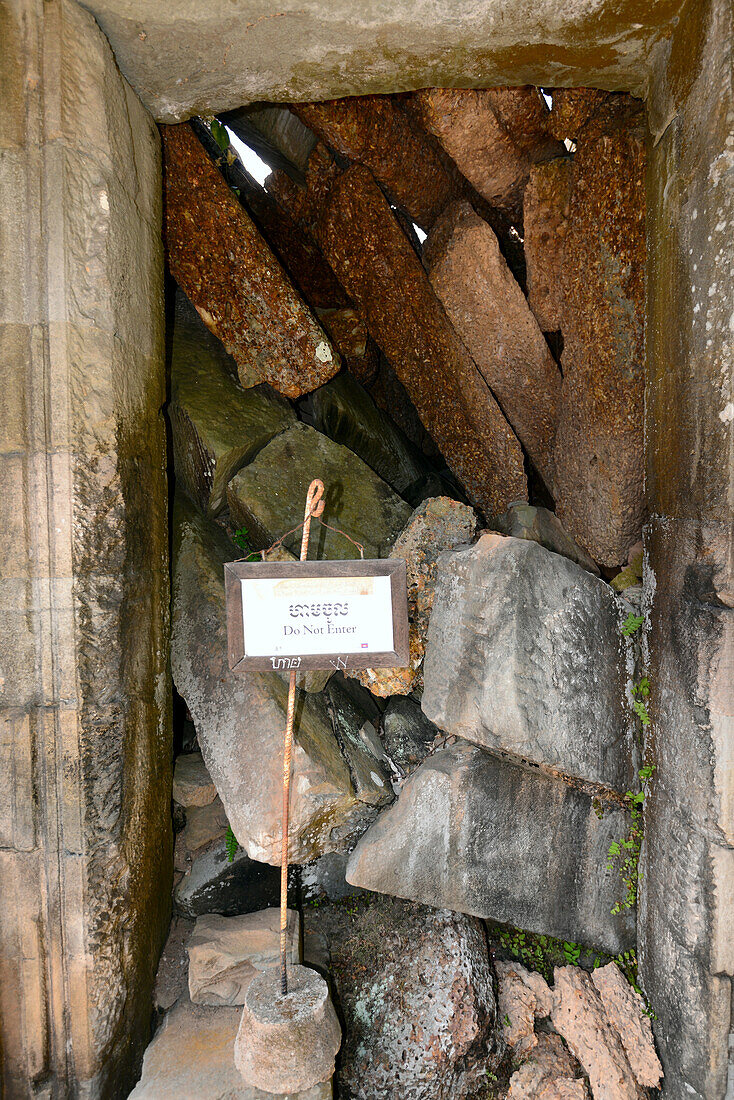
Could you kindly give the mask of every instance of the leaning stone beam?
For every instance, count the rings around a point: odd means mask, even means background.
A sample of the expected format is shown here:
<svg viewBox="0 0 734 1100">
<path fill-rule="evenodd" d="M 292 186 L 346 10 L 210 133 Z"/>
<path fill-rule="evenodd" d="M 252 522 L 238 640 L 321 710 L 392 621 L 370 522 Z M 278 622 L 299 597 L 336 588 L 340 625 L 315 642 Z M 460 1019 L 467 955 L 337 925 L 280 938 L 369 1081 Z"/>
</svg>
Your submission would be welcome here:
<svg viewBox="0 0 734 1100">
<path fill-rule="evenodd" d="M 406 781 L 396 803 L 382 812 L 360 840 L 347 862 L 347 881 L 363 888 L 502 922 L 603 950 L 614 955 L 635 945 L 634 912 L 610 913 L 624 888 L 616 872 L 605 871 L 609 843 L 627 833 L 626 813 L 616 803 L 606 803 L 600 817 L 589 795 L 557 779 L 507 761 L 460 741 L 426 760 Z"/>
<path fill-rule="evenodd" d="M 434 226 L 424 246 L 423 261 L 434 289 L 453 324 L 548 489 L 553 490 L 553 441 L 560 404 L 561 375 L 524 295 L 502 255 L 497 238 L 488 224 L 478 216 L 468 202 L 457 202 L 446 208 Z"/>
<path fill-rule="evenodd" d="M 387 356 L 453 472 L 461 479 L 473 502 L 490 515 L 502 512 L 511 501 L 528 498 L 521 447 L 477 368 L 448 319 L 415 252 L 396 221 L 388 203 L 370 173 L 363 167 L 353 166 L 332 186 L 316 230 L 326 257 L 360 310 L 371 334 Z"/>
<path fill-rule="evenodd" d="M 74 1096 L 92 1100 L 126 1095 L 134 1083 L 149 1035 L 152 991 L 158 956 L 167 931 L 172 873 L 170 691 L 168 677 L 168 552 L 164 426 L 160 411 L 165 398 L 163 339 L 160 152 L 156 127 L 126 82 L 93 18 L 74 3 L 15 0 L 1 7 L 3 118 L 0 127 L 0 214 L 4 272 L 0 294 L 0 503 L 4 541 L 0 654 L 0 1004 L 0 1090 L 6 1097 Z"/>
<path fill-rule="evenodd" d="M 293 105 L 292 109 L 323 141 L 344 156 L 369 168 L 394 202 L 404 208 L 413 219 L 426 229 L 430 228 L 447 204 L 461 196 L 463 182 L 457 172 L 450 173 L 436 147 L 422 130 L 414 124 L 393 99 L 387 96 L 353 96 L 325 102 Z"/>
<path fill-rule="evenodd" d="M 287 397 L 295 398 L 324 384 L 341 369 L 337 352 L 293 286 L 279 262 L 201 145 L 190 126 L 162 127 L 165 173 L 165 235 L 171 272 L 207 325 L 237 362 L 241 382 L 246 388 L 266 381 Z"/>
</svg>

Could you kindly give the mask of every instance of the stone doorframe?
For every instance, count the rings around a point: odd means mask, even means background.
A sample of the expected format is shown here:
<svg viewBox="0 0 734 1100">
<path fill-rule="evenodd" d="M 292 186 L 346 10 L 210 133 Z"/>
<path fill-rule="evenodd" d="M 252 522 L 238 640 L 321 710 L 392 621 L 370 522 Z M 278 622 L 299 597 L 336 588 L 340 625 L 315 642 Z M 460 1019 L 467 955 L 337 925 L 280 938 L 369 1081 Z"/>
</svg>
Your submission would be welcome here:
<svg viewBox="0 0 734 1100">
<path fill-rule="evenodd" d="M 639 940 L 642 983 L 658 1017 L 654 1024 L 666 1072 L 665 1097 L 723 1100 L 734 1081 L 728 1055 L 734 950 L 730 927 L 734 906 L 734 485 L 732 202 L 734 163 L 731 7 L 727 0 L 651 0 L 644 2 L 525 0 L 404 0 L 366 5 L 360 0 L 306 0 L 285 14 L 274 2 L 89 0 L 85 10 L 72 0 L 0 0 L 0 230 L 4 278 L 0 286 L 0 484 L 4 554 L 0 684 L 3 778 L 0 800 L 0 974 L 2 1077 L 9 1097 L 126 1097 L 147 1041 L 151 987 L 168 916 L 165 888 L 171 875 L 167 566 L 160 162 L 155 124 L 260 99 L 285 101 L 447 84 L 591 85 L 643 95 L 648 104 L 648 350 L 646 402 L 648 645 L 653 721 L 649 747 L 658 766 L 647 813 Z"/>
</svg>

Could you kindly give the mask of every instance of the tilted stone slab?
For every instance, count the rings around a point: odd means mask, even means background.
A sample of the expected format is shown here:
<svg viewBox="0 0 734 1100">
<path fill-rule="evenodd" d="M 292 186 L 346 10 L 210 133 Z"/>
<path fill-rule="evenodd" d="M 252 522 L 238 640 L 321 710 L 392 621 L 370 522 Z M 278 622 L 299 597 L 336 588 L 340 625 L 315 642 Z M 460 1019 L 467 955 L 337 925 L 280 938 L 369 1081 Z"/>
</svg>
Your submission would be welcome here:
<svg viewBox="0 0 734 1100">
<path fill-rule="evenodd" d="M 294 105 L 293 110 L 325 142 L 344 156 L 369 168 L 394 202 L 403 207 L 414 220 L 428 230 L 446 205 L 461 194 L 462 187 L 458 173 L 449 172 L 435 145 L 419 127 L 415 126 L 396 102 L 387 96 L 350 96 L 343 99 Z"/>
<path fill-rule="evenodd" d="M 198 1004 L 225 1005 L 242 1005 L 252 977 L 261 970 L 278 966 L 280 959 L 280 910 L 272 907 L 253 912 L 229 917 L 209 913 L 198 918 L 188 943 L 189 966 L 188 981 L 191 1001 Z M 288 962 L 293 965 L 300 964 L 300 917 L 297 911 L 289 909 L 287 919 L 287 946 Z"/>
<path fill-rule="evenodd" d="M 624 889 L 617 874 L 605 870 L 609 843 L 627 833 L 628 815 L 616 804 L 606 804 L 600 819 L 588 794 L 550 775 L 512 763 L 462 741 L 429 757 L 406 781 L 397 802 L 382 813 L 357 844 L 347 864 L 347 881 L 356 886 L 515 925 L 528 930 L 587 945 L 615 954 L 635 945 L 635 913 L 626 910 L 614 917 L 610 911 Z"/>
<path fill-rule="evenodd" d="M 525 190 L 523 208 L 524 248 L 526 260 L 528 303 L 541 329 L 545 332 L 560 331 L 564 325 L 563 288 L 564 241 L 567 231 L 573 161 L 569 158 L 560 158 L 533 167 Z"/>
<path fill-rule="evenodd" d="M 445 459 L 473 501 L 489 515 L 503 511 L 512 500 L 526 498 L 527 488 L 521 447 L 487 385 L 447 317 L 414 250 L 396 220 L 389 205 L 370 173 L 361 166 L 352 166 L 332 186 L 316 230 L 325 255 L 362 313 L 371 335 L 386 354 Z"/>
<path fill-rule="evenodd" d="M 624 700 L 625 676 L 620 617 L 611 587 L 576 564 L 530 541 L 486 532 L 472 548 L 441 555 L 424 662 L 423 713 L 440 728 L 488 748 L 505 751 L 560 772 L 625 792 L 635 779 L 630 713 Z"/>
<path fill-rule="evenodd" d="M 562 377 L 524 295 L 502 255 L 497 238 L 489 225 L 476 214 L 468 202 L 457 202 L 448 207 L 435 224 L 424 246 L 423 259 L 433 287 L 454 326 L 545 484 L 553 490 L 553 440 L 559 411 Z"/>
<path fill-rule="evenodd" d="M 223 563 L 237 555 L 224 533 L 201 517 L 182 497 L 177 499 L 174 511 L 174 560 L 172 634 L 172 668 L 174 681 L 194 719 L 202 755 L 222 801 L 235 836 L 253 860 L 276 864 L 280 861 L 281 821 L 282 750 L 288 687 L 276 673 L 235 674 L 228 668 Z M 369 823 L 375 810 L 357 798 L 347 764 L 341 752 L 326 709 L 307 694 L 299 695 L 296 713 L 291 801 L 290 854 L 292 862 L 305 862 L 325 852 L 343 848 Z M 378 786 L 382 802 L 386 791 Z"/>
<path fill-rule="evenodd" d="M 162 128 L 165 171 L 165 235 L 171 272 L 212 332 L 217 336 L 237 362 L 241 383 L 247 387 L 266 381 L 288 397 L 296 397 L 324 383 L 341 368 L 337 353 L 285 273 L 280 264 L 188 125 Z"/>
<path fill-rule="evenodd" d="M 323 521 L 333 527 L 338 527 L 363 545 L 365 558 L 386 557 L 393 542 L 410 517 L 412 509 L 354 453 L 307 425 L 298 424 L 273 440 L 248 467 L 240 471 L 230 483 L 227 494 L 231 515 L 236 525 L 246 525 L 257 545 L 264 548 L 302 523 L 307 491 L 311 481 L 318 476 L 325 484 Z M 359 552 L 344 536 L 313 523 L 308 557 L 315 559 L 341 559 L 357 557 Z M 301 530 L 287 536 L 283 544 L 297 555 L 300 547 Z"/>
<path fill-rule="evenodd" d="M 171 399 L 168 410 L 172 431 L 174 461 L 177 483 L 209 514 L 217 514 L 225 504 L 226 486 L 231 477 L 272 438 L 295 422 L 295 416 L 288 402 L 267 385 L 244 389 L 237 380 L 236 364 L 210 332 L 179 290 L 177 294 L 171 353 Z"/>
</svg>

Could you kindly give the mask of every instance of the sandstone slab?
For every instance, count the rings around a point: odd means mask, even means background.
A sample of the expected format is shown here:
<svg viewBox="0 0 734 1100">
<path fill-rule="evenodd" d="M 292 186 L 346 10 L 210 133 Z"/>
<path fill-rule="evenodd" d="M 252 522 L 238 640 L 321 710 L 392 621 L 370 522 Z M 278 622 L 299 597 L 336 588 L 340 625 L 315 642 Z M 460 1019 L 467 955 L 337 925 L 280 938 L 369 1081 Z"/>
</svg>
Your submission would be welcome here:
<svg viewBox="0 0 734 1100">
<path fill-rule="evenodd" d="M 510 505 L 506 512 L 493 520 L 493 528 L 503 534 L 516 538 L 529 539 L 538 543 L 551 552 L 562 555 L 598 576 L 599 570 L 594 561 L 565 530 L 555 513 L 543 507 L 533 505 L 520 501 Z"/>
<path fill-rule="evenodd" d="M 275 674 L 236 675 L 228 668 L 224 594 L 223 563 L 235 557 L 234 548 L 223 533 L 179 497 L 175 509 L 172 660 L 173 678 L 195 721 L 201 751 L 237 839 L 253 859 L 278 864 L 281 844 L 280 804 L 282 745 L 286 719 L 287 685 Z M 296 714 L 291 805 L 290 860 L 303 862 L 344 846 L 364 828 L 374 811 L 356 797 L 348 767 L 327 712 L 310 694 L 299 695 Z"/>
<path fill-rule="evenodd" d="M 546 486 L 553 491 L 553 441 L 560 404 L 561 375 L 526 299 L 502 255 L 497 238 L 489 225 L 478 216 L 468 202 L 457 202 L 448 207 L 435 224 L 424 246 L 423 259 L 433 287 L 455 328 Z"/>
<path fill-rule="evenodd" d="M 429 757 L 407 779 L 398 798 L 363 835 L 348 860 L 347 881 L 364 888 L 503 922 L 564 940 L 587 943 L 615 955 L 635 944 L 634 916 L 628 910 L 615 916 L 610 913 L 621 888 L 616 876 L 604 870 L 610 841 L 627 833 L 626 813 L 614 805 L 598 817 L 589 794 L 538 771 L 521 767 L 461 741 Z"/>
<path fill-rule="evenodd" d="M 274 868 L 250 859 L 244 849 L 239 849 L 230 861 L 225 841 L 219 841 L 193 858 L 190 863 L 183 864 L 187 870 L 173 891 L 174 904 L 179 913 L 191 918 L 213 913 L 228 916 L 255 911 L 277 903 L 280 877 Z"/>
<path fill-rule="evenodd" d="M 392 201 L 405 209 L 414 220 L 425 229 L 429 229 L 444 207 L 461 193 L 461 185 L 456 175 L 449 172 L 437 149 L 421 129 L 414 125 L 395 100 L 387 96 L 350 96 L 339 100 L 295 105 L 294 109 L 298 115 L 322 140 L 350 160 L 366 166 L 380 183 Z"/>
<path fill-rule="evenodd" d="M 625 792 L 634 779 L 634 744 L 624 695 L 626 679 L 619 615 L 614 594 L 603 581 L 562 556 L 551 553 L 535 542 L 486 532 L 474 547 L 445 554 L 439 559 L 438 580 L 428 633 L 424 671 L 423 711 L 439 728 L 490 749 L 505 751 L 560 772 Z"/>
<path fill-rule="evenodd" d="M 581 144 L 575 156 L 567 233 L 564 246 L 563 285 L 565 315 L 561 407 L 554 445 L 555 493 L 558 516 L 570 534 L 599 562 L 610 567 L 625 562 L 630 546 L 640 538 L 644 516 L 643 485 L 643 372 L 645 356 L 645 236 L 644 143 L 634 123 Z"/>
<path fill-rule="evenodd" d="M 359 906 L 347 930 L 330 939 L 333 978 L 345 1022 L 345 1035 L 337 1076 L 338 1095 L 346 1100 L 418 1100 L 427 1096 L 441 1100 L 462 1100 L 475 1096 L 487 1070 L 495 1068 L 506 1050 L 498 1024 L 492 970 L 481 923 L 456 913 L 416 906 L 388 898 L 375 898 L 369 906 Z"/>
<path fill-rule="evenodd" d="M 554 1004 L 551 1017 L 554 1028 L 563 1038 L 588 1075 L 595 1100 L 643 1100 L 644 1094 L 636 1081 L 618 1034 L 612 1027 L 606 1015 L 600 998 L 589 975 L 579 967 L 568 966 L 554 969 Z"/>
<path fill-rule="evenodd" d="M 553 1033 L 540 1033 L 537 1037 L 537 1043 L 524 1057 L 520 1066 L 512 1075 L 506 1100 L 587 1100 L 588 1093 L 584 1080 L 576 1078 L 581 1069 L 558 1035 Z"/>
<path fill-rule="evenodd" d="M 521 448 L 482 376 L 451 325 L 418 258 L 369 171 L 359 165 L 348 169 L 331 187 L 317 229 L 318 238 L 329 262 L 358 306 L 370 332 L 389 359 L 449 466 L 465 487 L 471 499 L 489 515 L 499 513 L 514 499 L 524 498 L 527 492 Z"/>
<path fill-rule="evenodd" d="M 366 558 L 386 557 L 393 541 L 410 516 L 410 507 L 354 453 L 307 425 L 298 424 L 272 441 L 249 466 L 239 472 L 228 486 L 228 500 L 233 522 L 247 525 L 257 546 L 265 548 L 285 534 L 284 545 L 296 554 L 300 547 L 301 531 L 286 534 L 302 522 L 307 489 L 314 477 L 320 477 L 325 485 L 323 523 L 337 527 L 362 544 Z M 343 536 L 316 523 L 312 525 L 309 557 L 313 559 L 356 558 L 359 550 Z"/>
<path fill-rule="evenodd" d="M 173 790 L 173 799 L 185 808 L 206 806 L 213 802 L 217 795 L 216 789 L 200 753 L 180 754 L 176 760 L 174 769 Z"/>
<path fill-rule="evenodd" d="M 543 332 L 558 332 L 565 326 L 563 290 L 564 244 L 568 229 L 572 172 L 572 161 L 567 157 L 532 167 L 524 195 L 524 247 L 526 262 L 528 304 Z"/>
<path fill-rule="evenodd" d="M 217 796 L 212 802 L 205 806 L 199 807 L 190 807 L 186 813 L 186 824 L 183 835 L 186 848 L 192 853 L 216 840 L 220 840 L 227 833 L 228 821 L 221 799 Z"/>
<path fill-rule="evenodd" d="M 168 1013 L 145 1053 L 141 1079 L 130 1095 L 130 1100 L 211 1100 L 332 1100 L 332 1090 L 330 1081 L 301 1093 L 275 1096 L 247 1086 L 234 1064 L 234 1046 L 241 1015 L 240 1008 L 195 1005 L 186 1000 L 179 1003 Z"/>
<path fill-rule="evenodd" d="M 658 1088 L 663 1072 L 655 1048 L 650 1017 L 645 1011 L 645 1005 L 641 996 L 628 982 L 615 963 L 610 963 L 594 970 L 591 975 L 593 983 L 601 999 L 607 1018 L 621 1040 L 631 1068 L 639 1084 L 647 1087 Z"/>
<path fill-rule="evenodd" d="M 335 350 L 295 289 L 272 252 L 188 125 L 163 128 L 166 211 L 165 232 L 169 263 L 174 277 L 207 325 L 237 362 L 240 380 L 246 388 L 266 381 L 286 396 L 297 397 L 330 379 L 341 367 Z"/>
<path fill-rule="evenodd" d="M 167 409 L 172 429 L 174 461 L 177 483 L 209 514 L 216 514 L 224 507 L 227 483 L 240 467 L 248 462 L 272 437 L 293 424 L 296 417 L 287 401 L 266 385 L 243 389 L 237 380 L 235 363 L 178 291 L 173 329 L 171 356 L 171 399 Z"/>
<path fill-rule="evenodd" d="M 262 970 L 277 968 L 280 960 L 280 909 L 270 908 L 227 918 L 216 914 L 205 914 L 198 918 L 188 941 L 189 970 L 188 979 L 190 998 L 193 1003 L 213 1005 L 242 1005 L 252 978 Z M 288 961 L 294 965 L 300 963 L 300 918 L 296 911 L 288 910 Z"/>
</svg>

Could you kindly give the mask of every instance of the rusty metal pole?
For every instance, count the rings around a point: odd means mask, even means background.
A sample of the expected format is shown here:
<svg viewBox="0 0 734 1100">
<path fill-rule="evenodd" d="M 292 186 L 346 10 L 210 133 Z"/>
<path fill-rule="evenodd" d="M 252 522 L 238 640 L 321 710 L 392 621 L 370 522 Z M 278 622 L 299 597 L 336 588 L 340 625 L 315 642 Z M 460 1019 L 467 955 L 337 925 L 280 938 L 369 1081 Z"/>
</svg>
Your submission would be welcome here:
<svg viewBox="0 0 734 1100">
<path fill-rule="evenodd" d="M 290 672 L 287 712 L 287 718 L 284 742 L 283 769 L 282 840 L 280 898 L 280 946 L 281 968 L 281 993 L 287 994 L 287 930 L 288 856 L 289 802 L 296 682 L 297 672 Z M 307 558 L 311 519 L 322 515 L 324 507 L 324 483 L 316 478 L 309 486 L 306 501 L 300 555 L 300 560 L 304 562 Z"/>
</svg>

